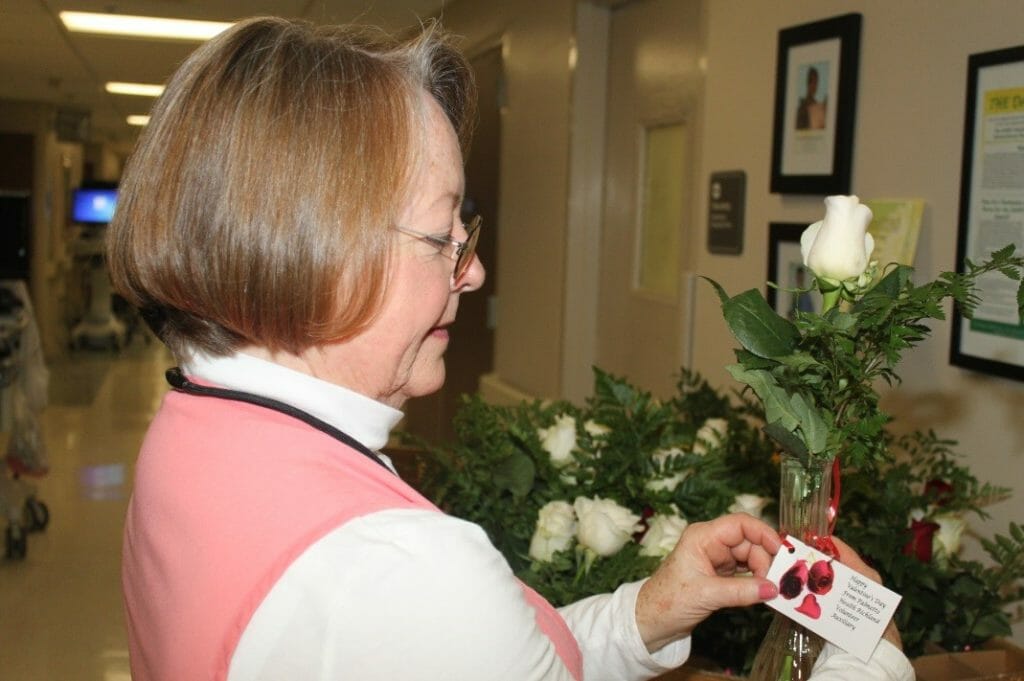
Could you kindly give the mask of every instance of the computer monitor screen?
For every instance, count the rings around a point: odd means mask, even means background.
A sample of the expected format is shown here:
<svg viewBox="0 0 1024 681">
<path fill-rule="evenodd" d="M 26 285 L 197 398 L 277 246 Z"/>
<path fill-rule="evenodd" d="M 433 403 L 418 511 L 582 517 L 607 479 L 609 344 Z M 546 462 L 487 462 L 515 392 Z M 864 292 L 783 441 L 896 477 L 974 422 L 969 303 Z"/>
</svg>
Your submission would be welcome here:
<svg viewBox="0 0 1024 681">
<path fill-rule="evenodd" d="M 102 224 L 109 223 L 113 217 L 117 201 L 117 190 L 112 188 L 83 188 L 74 191 L 72 199 L 72 221 L 91 224 Z"/>
</svg>

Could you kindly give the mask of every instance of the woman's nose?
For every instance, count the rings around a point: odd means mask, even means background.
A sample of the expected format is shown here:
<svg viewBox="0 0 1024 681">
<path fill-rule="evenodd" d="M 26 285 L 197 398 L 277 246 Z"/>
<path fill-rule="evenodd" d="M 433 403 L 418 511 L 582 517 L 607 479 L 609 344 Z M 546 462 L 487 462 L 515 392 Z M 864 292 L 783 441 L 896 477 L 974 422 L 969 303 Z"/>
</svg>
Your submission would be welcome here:
<svg viewBox="0 0 1024 681">
<path fill-rule="evenodd" d="M 474 253 L 473 258 L 469 266 L 464 272 L 460 278 L 453 283 L 453 289 L 459 292 L 471 292 L 480 288 L 485 280 L 486 276 L 486 271 L 478 255 Z"/>
</svg>

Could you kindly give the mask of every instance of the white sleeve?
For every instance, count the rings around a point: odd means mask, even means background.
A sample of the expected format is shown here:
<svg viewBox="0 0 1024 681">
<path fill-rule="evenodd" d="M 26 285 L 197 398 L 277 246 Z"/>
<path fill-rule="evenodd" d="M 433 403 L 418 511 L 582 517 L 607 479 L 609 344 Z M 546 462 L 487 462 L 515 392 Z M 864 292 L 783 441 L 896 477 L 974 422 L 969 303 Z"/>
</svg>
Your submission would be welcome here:
<svg viewBox="0 0 1024 681">
<path fill-rule="evenodd" d="M 378 512 L 352 520 L 321 539 L 294 561 L 271 589 L 244 630 L 230 665 L 228 681 L 266 681 L 285 678 L 326 681 L 357 678 L 368 681 L 401 679 L 431 681 L 439 679 L 483 681 L 488 679 L 551 680 L 572 679 L 549 638 L 538 628 L 534 612 L 507 563 L 478 526 L 435 512 L 407 509 Z"/>
<path fill-rule="evenodd" d="M 914 681 L 915 673 L 907 657 L 896 646 L 882 638 L 868 663 L 864 663 L 855 656 L 845 652 L 831 644 L 826 644 L 812 671 L 811 681 L 844 681 L 855 678 L 866 681 Z"/>
<path fill-rule="evenodd" d="M 636 625 L 635 614 L 636 599 L 643 581 L 621 585 L 614 593 L 593 596 L 559 609 L 579 643 L 584 663 L 584 680 L 589 681 L 614 681 L 647 679 L 666 672 L 683 664 L 690 654 L 690 637 L 668 645 L 652 654 L 648 652 Z"/>
</svg>

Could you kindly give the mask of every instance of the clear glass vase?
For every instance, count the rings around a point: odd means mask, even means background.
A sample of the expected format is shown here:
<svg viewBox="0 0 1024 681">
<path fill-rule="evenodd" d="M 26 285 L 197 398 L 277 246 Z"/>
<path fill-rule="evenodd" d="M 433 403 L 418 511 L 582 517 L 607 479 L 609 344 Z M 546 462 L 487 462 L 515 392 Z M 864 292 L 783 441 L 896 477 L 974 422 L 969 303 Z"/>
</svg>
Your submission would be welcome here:
<svg viewBox="0 0 1024 681">
<path fill-rule="evenodd" d="M 832 460 L 812 462 L 808 469 L 797 458 L 784 455 L 781 460 L 781 477 L 779 504 L 779 530 L 811 545 L 815 544 L 817 538 L 827 537 L 830 531 L 829 512 L 832 488 Z M 807 679 L 824 643 L 821 638 L 783 615 L 776 613 L 754 659 L 749 681 L 802 681 Z"/>
</svg>

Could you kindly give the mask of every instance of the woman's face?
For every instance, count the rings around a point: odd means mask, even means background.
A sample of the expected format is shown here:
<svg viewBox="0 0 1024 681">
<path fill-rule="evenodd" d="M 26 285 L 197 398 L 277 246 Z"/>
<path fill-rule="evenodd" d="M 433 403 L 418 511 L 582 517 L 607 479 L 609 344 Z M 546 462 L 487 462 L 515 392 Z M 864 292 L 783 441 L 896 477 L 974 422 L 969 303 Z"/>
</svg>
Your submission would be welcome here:
<svg viewBox="0 0 1024 681">
<path fill-rule="evenodd" d="M 484 268 L 476 257 L 458 282 L 452 280 L 455 262 L 426 241 L 392 229 L 396 244 L 383 306 L 369 328 L 358 336 L 346 341 L 308 350 L 302 355 L 308 373 L 351 389 L 395 407 L 400 407 L 408 398 L 432 393 L 442 386 L 445 376 L 444 354 L 448 344 L 448 328 L 455 319 L 460 294 L 480 288 L 485 276 Z M 409 200 L 399 215 L 398 226 L 430 235 L 447 236 L 461 241 L 468 237 L 459 216 L 464 187 L 461 152 L 454 130 L 433 98 L 424 94 L 428 109 L 425 154 L 418 177 L 414 181 Z"/>
</svg>

